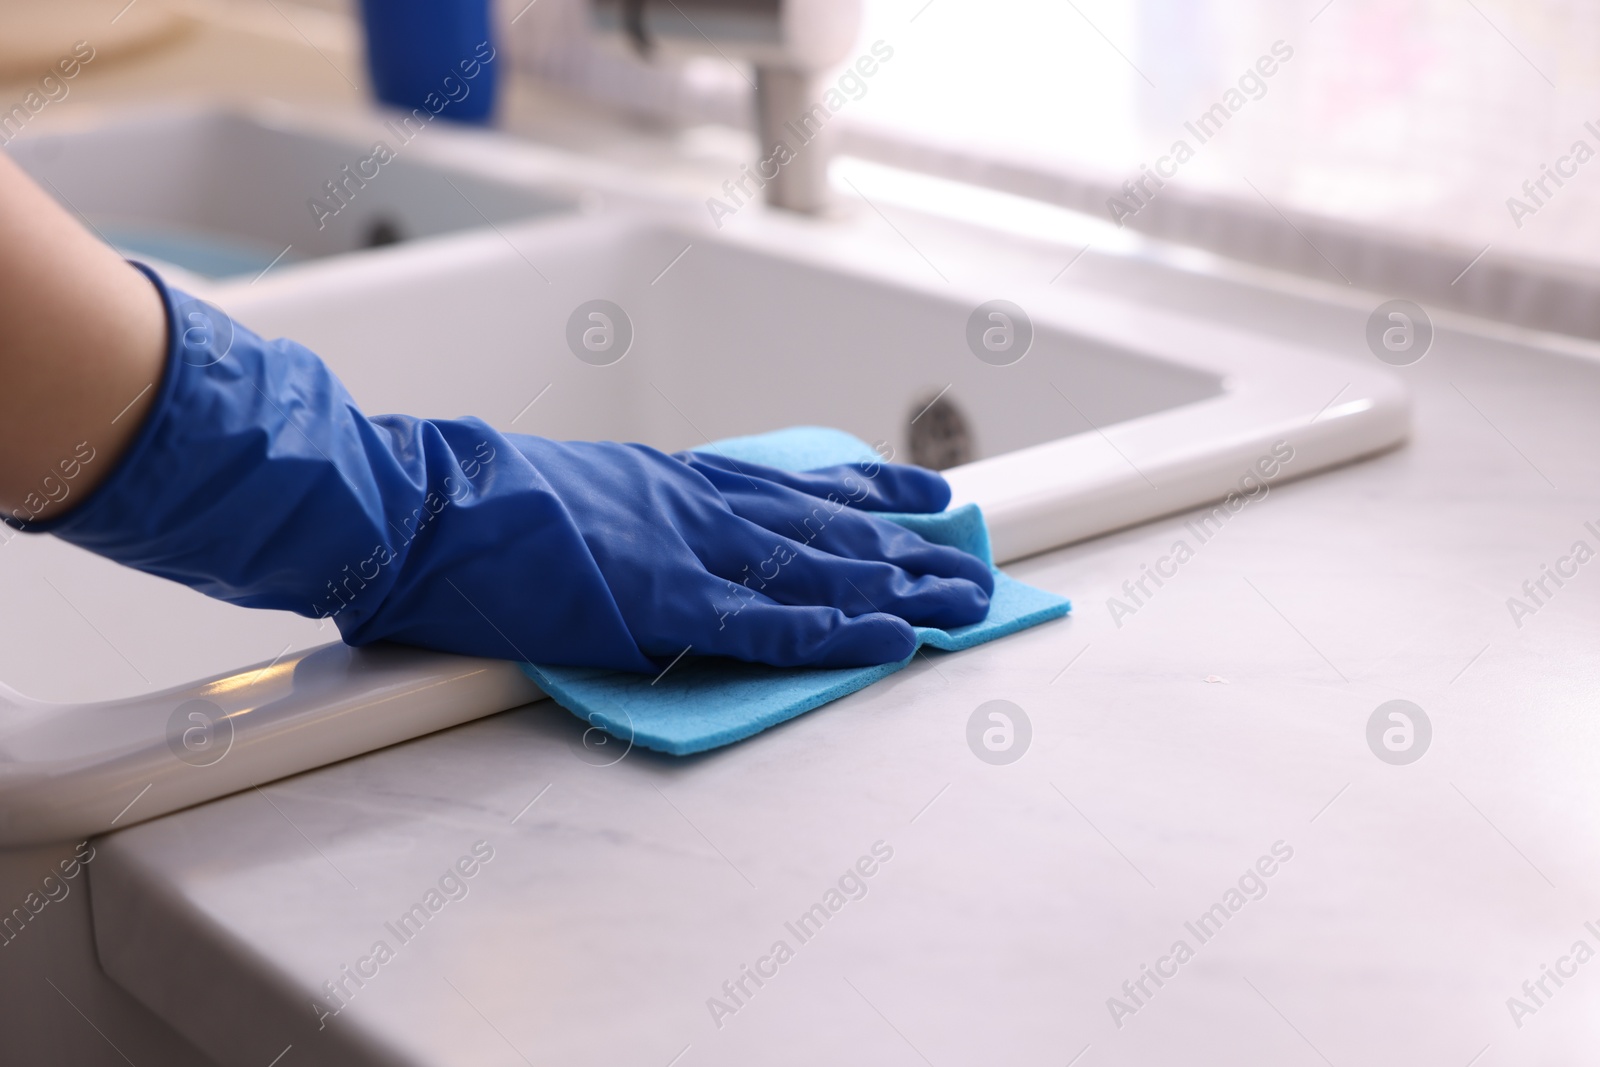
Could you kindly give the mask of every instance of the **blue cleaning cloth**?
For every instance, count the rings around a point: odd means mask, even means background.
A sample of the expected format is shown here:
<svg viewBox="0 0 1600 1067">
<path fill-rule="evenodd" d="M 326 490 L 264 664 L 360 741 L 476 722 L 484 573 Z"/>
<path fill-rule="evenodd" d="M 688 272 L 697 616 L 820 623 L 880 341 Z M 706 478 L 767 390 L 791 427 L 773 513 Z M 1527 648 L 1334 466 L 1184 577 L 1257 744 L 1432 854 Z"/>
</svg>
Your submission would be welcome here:
<svg viewBox="0 0 1600 1067">
<path fill-rule="evenodd" d="M 907 666 L 916 654 L 903 661 L 865 668 L 779 668 L 718 658 L 686 657 L 656 678 L 612 670 L 523 664 L 524 671 L 560 705 L 620 740 L 672 755 L 689 755 L 730 744 L 858 690 Z M 819 427 L 797 427 L 771 433 L 723 440 L 700 450 L 725 457 L 795 471 L 881 459 L 868 445 L 843 431 Z M 947 651 L 959 651 L 1068 614 L 1070 600 L 1016 581 L 997 570 L 989 614 L 983 622 L 951 630 L 915 627 L 919 645 Z M 932 542 L 966 550 L 993 566 L 988 530 L 977 506 L 969 504 L 938 514 L 881 514 Z"/>
</svg>

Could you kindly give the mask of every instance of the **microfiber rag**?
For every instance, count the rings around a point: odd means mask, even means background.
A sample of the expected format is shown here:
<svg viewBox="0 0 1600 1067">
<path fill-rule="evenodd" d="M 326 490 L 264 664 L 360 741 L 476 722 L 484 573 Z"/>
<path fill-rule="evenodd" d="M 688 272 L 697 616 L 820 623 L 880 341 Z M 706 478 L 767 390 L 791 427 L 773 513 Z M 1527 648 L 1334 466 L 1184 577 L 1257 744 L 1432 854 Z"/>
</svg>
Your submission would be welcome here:
<svg viewBox="0 0 1600 1067">
<path fill-rule="evenodd" d="M 914 656 L 896 663 L 860 668 L 781 668 L 717 658 L 685 658 L 657 678 L 603 669 L 522 664 L 524 671 L 561 706 L 622 741 L 673 755 L 687 755 L 731 744 L 860 689 L 907 666 Z M 847 463 L 876 462 L 881 459 L 866 443 L 840 430 L 817 427 L 799 427 L 715 442 L 702 451 L 795 472 Z M 1069 613 L 1070 600 L 1018 582 L 997 570 L 989 614 L 983 622 L 951 630 L 915 626 L 919 645 L 947 651 L 962 650 Z M 969 551 L 994 567 L 987 528 L 977 506 L 969 504 L 938 514 L 880 514 L 931 541 Z"/>
</svg>

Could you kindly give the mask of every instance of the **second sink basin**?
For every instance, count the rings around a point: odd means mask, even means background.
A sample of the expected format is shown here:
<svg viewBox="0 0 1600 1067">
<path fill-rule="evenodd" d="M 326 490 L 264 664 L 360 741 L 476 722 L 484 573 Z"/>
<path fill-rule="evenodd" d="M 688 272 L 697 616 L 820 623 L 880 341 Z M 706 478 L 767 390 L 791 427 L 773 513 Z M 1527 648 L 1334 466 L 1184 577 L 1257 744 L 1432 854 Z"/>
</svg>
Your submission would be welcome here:
<svg viewBox="0 0 1600 1067">
<path fill-rule="evenodd" d="M 5 149 L 21 166 L 129 256 L 157 259 L 206 277 L 256 276 L 265 269 L 522 218 L 572 210 L 577 198 L 569 191 L 496 178 L 474 167 L 461 145 L 490 135 L 449 127 L 444 119 L 399 115 L 311 123 L 305 115 L 260 104 L 252 107 L 166 107 L 96 116 L 75 127 L 21 137 Z"/>
</svg>

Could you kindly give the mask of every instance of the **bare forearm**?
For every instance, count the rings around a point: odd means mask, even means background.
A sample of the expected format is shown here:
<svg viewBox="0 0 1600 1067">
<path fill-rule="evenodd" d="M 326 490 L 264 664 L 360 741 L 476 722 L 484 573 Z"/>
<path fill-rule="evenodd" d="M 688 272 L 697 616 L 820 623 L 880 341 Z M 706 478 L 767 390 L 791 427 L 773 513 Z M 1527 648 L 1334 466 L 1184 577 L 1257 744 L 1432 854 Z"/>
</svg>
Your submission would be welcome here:
<svg viewBox="0 0 1600 1067">
<path fill-rule="evenodd" d="M 70 508 L 104 478 L 137 432 L 153 400 L 162 370 L 167 331 L 161 301 L 149 282 L 41 190 L 5 156 L 0 153 L 0 511 L 22 521 L 43 519 Z"/>
</svg>

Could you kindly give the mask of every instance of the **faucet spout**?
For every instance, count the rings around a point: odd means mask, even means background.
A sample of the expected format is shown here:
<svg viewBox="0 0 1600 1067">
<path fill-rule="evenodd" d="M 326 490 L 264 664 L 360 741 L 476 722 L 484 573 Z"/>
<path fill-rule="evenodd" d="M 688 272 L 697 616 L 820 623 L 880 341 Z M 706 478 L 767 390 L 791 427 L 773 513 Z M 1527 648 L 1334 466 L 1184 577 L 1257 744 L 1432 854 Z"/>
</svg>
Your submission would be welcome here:
<svg viewBox="0 0 1600 1067">
<path fill-rule="evenodd" d="M 830 112 L 819 103 L 821 78 L 818 72 L 787 67 L 759 66 L 756 72 L 756 128 L 762 155 L 758 167 L 769 206 L 809 214 L 825 212 L 831 200 L 828 173 L 837 137 L 829 124 Z"/>
<path fill-rule="evenodd" d="M 835 138 L 828 126 L 832 115 L 823 104 L 824 74 L 845 58 L 861 25 L 861 0 L 589 0 L 592 28 L 602 36 L 621 41 L 639 59 L 647 62 L 663 57 L 702 53 L 749 61 L 756 69 L 755 114 L 761 154 L 756 166 L 769 206 L 818 215 L 829 207 L 828 168 Z"/>
</svg>

